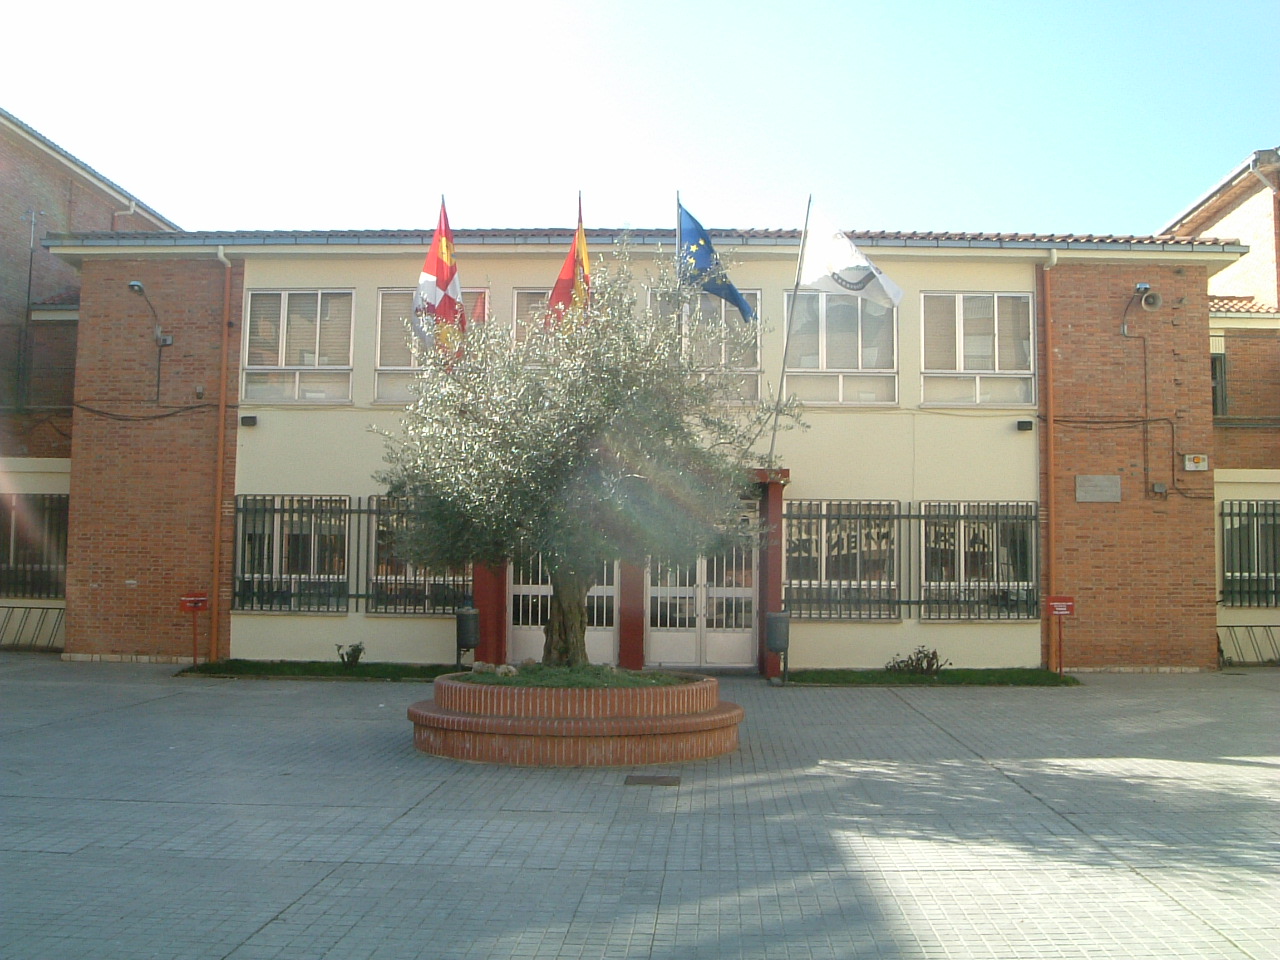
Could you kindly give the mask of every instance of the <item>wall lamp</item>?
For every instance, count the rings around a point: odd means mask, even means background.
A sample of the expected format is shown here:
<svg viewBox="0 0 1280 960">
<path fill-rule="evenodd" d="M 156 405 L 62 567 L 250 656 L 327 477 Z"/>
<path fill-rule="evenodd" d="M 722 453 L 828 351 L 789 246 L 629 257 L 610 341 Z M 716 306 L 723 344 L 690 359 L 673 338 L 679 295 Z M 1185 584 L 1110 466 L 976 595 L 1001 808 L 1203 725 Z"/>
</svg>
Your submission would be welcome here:
<svg viewBox="0 0 1280 960">
<path fill-rule="evenodd" d="M 129 291 L 142 297 L 151 311 L 156 322 L 154 334 L 157 346 L 161 348 L 173 345 L 173 337 L 162 332 L 157 311 L 147 295 L 144 285 L 140 281 L 134 280 L 127 283 Z"/>
</svg>

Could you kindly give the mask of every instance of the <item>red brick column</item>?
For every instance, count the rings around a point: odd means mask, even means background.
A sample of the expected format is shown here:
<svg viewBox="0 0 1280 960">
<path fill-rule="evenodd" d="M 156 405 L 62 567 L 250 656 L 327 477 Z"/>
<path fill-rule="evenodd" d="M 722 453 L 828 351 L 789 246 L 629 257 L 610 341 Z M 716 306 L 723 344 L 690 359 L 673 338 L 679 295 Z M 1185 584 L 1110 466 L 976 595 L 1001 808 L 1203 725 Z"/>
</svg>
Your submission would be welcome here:
<svg viewBox="0 0 1280 960">
<path fill-rule="evenodd" d="M 496 566 L 474 565 L 473 570 L 473 602 L 479 613 L 480 642 L 474 654 L 476 660 L 491 663 L 505 663 L 507 656 L 507 565 Z"/>
<path fill-rule="evenodd" d="M 644 647 L 647 617 L 645 602 L 646 595 L 645 568 L 637 564 L 622 562 L 619 570 L 617 599 L 618 634 L 619 638 L 618 659 L 619 665 L 625 669 L 639 670 L 645 666 L 645 651 Z"/>
<path fill-rule="evenodd" d="M 783 611 L 783 594 L 782 583 L 784 550 L 782 524 L 784 486 L 789 480 L 789 470 L 759 471 L 757 479 L 760 484 L 760 522 L 765 532 L 761 542 L 758 560 L 757 617 L 758 665 L 761 674 L 767 677 L 781 676 L 781 659 L 778 654 L 769 652 L 766 645 L 768 613 Z"/>
</svg>

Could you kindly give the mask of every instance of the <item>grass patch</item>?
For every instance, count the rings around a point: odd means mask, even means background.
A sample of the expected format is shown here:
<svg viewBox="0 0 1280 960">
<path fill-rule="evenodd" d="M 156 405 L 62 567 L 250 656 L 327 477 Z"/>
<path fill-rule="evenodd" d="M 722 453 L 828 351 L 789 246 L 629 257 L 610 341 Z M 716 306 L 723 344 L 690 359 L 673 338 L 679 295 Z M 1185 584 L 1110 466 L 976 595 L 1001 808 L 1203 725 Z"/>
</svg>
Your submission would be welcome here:
<svg viewBox="0 0 1280 960">
<path fill-rule="evenodd" d="M 940 671 L 936 676 L 888 671 L 883 669 L 867 670 L 833 669 L 805 669 L 789 671 L 788 682 L 800 684 L 838 686 L 868 685 L 873 686 L 898 685 L 941 686 L 1072 686 L 1080 684 L 1076 678 L 1040 668 L 996 668 L 992 669 L 948 668 Z"/>
<path fill-rule="evenodd" d="M 585 665 L 574 667 L 548 666 L 541 664 L 531 664 L 518 667 L 518 673 L 512 676 L 500 676 L 494 673 L 469 673 L 463 679 L 467 682 L 481 684 L 526 687 L 587 688 L 628 688 L 678 685 L 689 682 L 689 677 L 660 671 L 632 671 L 600 665 Z"/>
<path fill-rule="evenodd" d="M 419 665 L 391 663 L 365 662 L 349 665 L 336 661 L 265 661 L 228 659 L 186 668 L 179 672 L 179 676 L 304 679 L 409 681 L 427 681 L 443 674 L 457 672 L 454 664 Z"/>
</svg>

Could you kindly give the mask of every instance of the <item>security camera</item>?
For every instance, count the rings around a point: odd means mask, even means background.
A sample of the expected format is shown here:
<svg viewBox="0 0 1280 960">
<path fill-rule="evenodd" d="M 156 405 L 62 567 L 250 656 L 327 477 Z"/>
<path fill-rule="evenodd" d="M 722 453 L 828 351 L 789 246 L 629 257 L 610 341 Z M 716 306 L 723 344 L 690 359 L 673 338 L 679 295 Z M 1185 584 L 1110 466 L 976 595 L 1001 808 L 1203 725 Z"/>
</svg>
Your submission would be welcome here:
<svg viewBox="0 0 1280 960">
<path fill-rule="evenodd" d="M 144 295 L 144 287 L 142 283 L 135 280 L 128 283 L 129 290 L 134 293 L 140 295 Z"/>
<path fill-rule="evenodd" d="M 1135 284 L 1135 295 L 1140 297 L 1150 291 L 1151 287 L 1149 283 L 1140 282 Z"/>
</svg>

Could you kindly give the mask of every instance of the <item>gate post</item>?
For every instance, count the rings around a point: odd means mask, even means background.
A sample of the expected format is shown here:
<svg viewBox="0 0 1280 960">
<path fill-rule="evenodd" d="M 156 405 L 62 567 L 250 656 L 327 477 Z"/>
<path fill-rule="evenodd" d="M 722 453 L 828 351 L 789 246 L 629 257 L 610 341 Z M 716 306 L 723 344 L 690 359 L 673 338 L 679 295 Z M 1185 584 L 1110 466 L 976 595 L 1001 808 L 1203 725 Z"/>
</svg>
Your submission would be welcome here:
<svg viewBox="0 0 1280 960">
<path fill-rule="evenodd" d="M 768 614 L 783 612 L 783 490 L 789 479 L 789 469 L 757 470 L 756 480 L 760 487 L 760 519 L 764 533 L 760 547 L 757 625 L 757 658 L 759 670 L 763 676 L 771 678 L 781 676 L 781 659 L 779 654 L 767 649 Z"/>
</svg>

